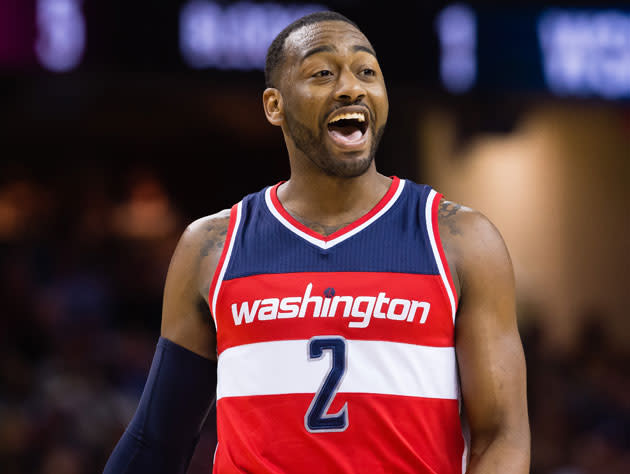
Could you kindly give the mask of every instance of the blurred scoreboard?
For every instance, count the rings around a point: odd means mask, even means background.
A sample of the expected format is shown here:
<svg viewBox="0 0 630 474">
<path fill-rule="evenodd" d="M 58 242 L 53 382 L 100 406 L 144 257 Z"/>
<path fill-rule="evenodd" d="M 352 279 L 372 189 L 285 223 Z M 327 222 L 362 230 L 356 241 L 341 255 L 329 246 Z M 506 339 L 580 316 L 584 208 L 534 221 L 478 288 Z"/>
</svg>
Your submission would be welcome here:
<svg viewBox="0 0 630 474">
<path fill-rule="evenodd" d="M 371 12 L 352 1 L 306 3 L 193 0 L 113 0 L 105 2 L 94 0 L 0 0 L 0 75 L 41 73 L 70 74 L 78 72 L 180 72 L 202 74 L 230 71 L 259 71 L 263 68 L 266 48 L 277 33 L 295 18 L 316 10 L 335 9 L 346 14 L 363 28 L 376 46 L 388 80 L 430 88 L 439 88 L 454 95 L 473 93 L 518 92 L 550 93 L 562 97 L 594 97 L 609 100 L 630 100 L 630 7 L 573 7 L 546 5 L 526 7 L 492 7 L 461 3 L 435 3 L 430 7 L 411 4 L 403 10 L 385 9 Z"/>
<path fill-rule="evenodd" d="M 510 9 L 506 8 L 478 9 L 462 4 L 453 4 L 441 10 L 436 17 L 436 30 L 440 45 L 439 74 L 444 87 L 454 93 L 461 93 L 475 89 L 489 91 L 538 91 L 545 90 L 559 96 L 596 97 L 607 99 L 630 99 L 630 9 L 545 7 Z"/>
<path fill-rule="evenodd" d="M 262 69 L 267 46 L 281 29 L 295 19 L 311 12 L 328 9 L 326 5 L 314 3 L 288 3 L 218 2 L 202 0 L 136 0 L 132 1 L 114 0 L 103 2 L 96 0 L 0 0 L 0 69 L 26 72 L 41 69 L 64 74 L 79 69 L 87 70 L 95 69 L 164 71 L 185 68 L 195 69 L 250 70 Z"/>
</svg>

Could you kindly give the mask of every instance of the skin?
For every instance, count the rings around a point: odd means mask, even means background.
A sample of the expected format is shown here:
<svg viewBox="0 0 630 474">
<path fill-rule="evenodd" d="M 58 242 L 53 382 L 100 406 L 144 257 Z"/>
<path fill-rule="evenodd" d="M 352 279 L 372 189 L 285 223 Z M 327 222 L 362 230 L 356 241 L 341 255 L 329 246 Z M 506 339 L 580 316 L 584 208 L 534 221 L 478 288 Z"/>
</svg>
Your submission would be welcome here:
<svg viewBox="0 0 630 474">
<path fill-rule="evenodd" d="M 458 295 L 455 342 L 464 405 L 471 433 L 470 460 L 467 473 L 528 473 L 530 464 L 530 434 L 526 399 L 525 360 L 516 322 L 515 287 L 512 265 L 506 246 L 499 232 L 487 218 L 477 211 L 443 200 L 440 204 L 438 218 L 440 236 Z"/>
<path fill-rule="evenodd" d="M 387 121 L 388 103 L 383 76 L 370 44 L 362 33 L 346 22 L 328 21 L 307 26 L 292 33 L 285 43 L 287 53 L 277 88 L 265 89 L 263 96 L 264 111 L 271 124 L 282 127 L 291 166 L 291 178 L 278 189 L 278 196 L 285 209 L 306 226 L 323 235 L 329 235 L 364 215 L 373 208 L 388 190 L 391 180 L 377 172 L 373 159 L 379 136 Z M 527 473 L 529 469 L 530 440 L 526 399 L 525 362 L 516 322 L 514 277 L 509 255 L 500 233 L 481 213 L 448 201 L 441 201 L 439 211 L 439 230 L 459 301 L 456 324 L 456 347 L 464 405 L 471 432 L 471 457 L 467 473 Z M 216 336 L 209 309 L 208 290 L 224 244 L 230 213 L 224 211 L 192 222 L 186 229 L 173 255 L 165 285 L 161 335 L 208 359 L 216 360 Z M 350 105 L 362 107 L 370 116 L 368 139 L 364 146 L 350 150 L 340 148 L 328 137 L 326 122 L 333 110 Z"/>
</svg>

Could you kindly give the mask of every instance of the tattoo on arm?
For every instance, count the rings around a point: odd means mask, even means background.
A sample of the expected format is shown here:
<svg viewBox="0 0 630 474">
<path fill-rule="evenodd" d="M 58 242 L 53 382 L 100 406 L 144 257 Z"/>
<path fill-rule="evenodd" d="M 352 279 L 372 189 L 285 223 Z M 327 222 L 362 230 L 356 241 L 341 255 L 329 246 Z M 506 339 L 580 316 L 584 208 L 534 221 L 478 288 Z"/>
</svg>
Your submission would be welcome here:
<svg viewBox="0 0 630 474">
<path fill-rule="evenodd" d="M 205 264 L 205 258 L 214 253 L 215 253 L 218 260 L 218 254 L 222 249 L 226 239 L 227 232 L 229 225 L 229 215 L 213 219 L 205 225 L 205 239 L 199 250 L 199 256 L 197 264 L 199 266 L 198 271 L 200 271 L 201 266 Z M 213 274 L 206 274 L 204 273 L 202 297 L 205 299 L 208 295 Z"/>
<path fill-rule="evenodd" d="M 461 205 L 450 201 L 442 200 L 439 205 L 438 216 L 441 223 L 445 224 L 448 229 L 450 234 L 455 235 L 461 235 L 461 231 L 457 225 L 456 220 L 453 218 L 462 207 Z"/>
<path fill-rule="evenodd" d="M 206 226 L 206 240 L 200 250 L 200 255 L 202 258 L 208 256 L 210 252 L 218 250 L 222 248 L 226 238 L 229 221 L 229 217 L 223 218 L 214 220 Z"/>
<path fill-rule="evenodd" d="M 439 217 L 449 217 L 455 215 L 462 207 L 461 205 L 450 201 L 441 200 L 439 207 Z"/>
</svg>

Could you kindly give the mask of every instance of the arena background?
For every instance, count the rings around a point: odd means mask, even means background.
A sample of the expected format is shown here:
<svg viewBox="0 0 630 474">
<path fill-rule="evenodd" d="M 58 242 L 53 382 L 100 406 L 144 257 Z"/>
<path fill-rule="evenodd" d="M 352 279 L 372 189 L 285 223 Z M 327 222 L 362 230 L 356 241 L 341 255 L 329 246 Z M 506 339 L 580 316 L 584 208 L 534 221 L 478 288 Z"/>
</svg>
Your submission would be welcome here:
<svg viewBox="0 0 630 474">
<path fill-rule="evenodd" d="M 149 0 L 0 0 L 0 471 L 7 473 L 83 474 L 99 472 L 135 409 L 159 333 L 162 290 L 170 256 L 182 231 L 190 221 L 232 205 L 244 195 L 288 177 L 288 162 L 280 131 L 267 123 L 261 108 L 263 73 L 256 68 L 272 35 L 305 9 L 335 9 L 355 20 L 372 41 L 385 74 L 390 98 L 390 120 L 376 162 L 382 172 L 431 184 L 451 199 L 481 210 L 495 222 L 510 248 L 517 278 L 519 324 L 527 358 L 532 439 L 532 474 L 630 473 L 630 389 L 627 297 L 629 286 L 630 122 L 630 6 L 612 2 L 528 2 L 509 6 L 476 2 L 389 2 L 329 1 L 316 3 Z M 210 471 L 215 439 L 205 430 L 188 472 L 196 474 Z"/>
</svg>

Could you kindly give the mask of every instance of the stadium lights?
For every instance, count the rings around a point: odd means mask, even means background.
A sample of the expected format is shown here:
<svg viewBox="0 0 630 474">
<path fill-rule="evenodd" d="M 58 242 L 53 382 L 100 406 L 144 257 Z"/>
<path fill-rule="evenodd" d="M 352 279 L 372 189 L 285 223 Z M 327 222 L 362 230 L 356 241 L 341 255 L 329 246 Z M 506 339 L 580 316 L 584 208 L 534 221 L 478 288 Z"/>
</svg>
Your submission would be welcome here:
<svg viewBox="0 0 630 474">
<path fill-rule="evenodd" d="M 36 17 L 38 34 L 35 45 L 35 53 L 42 66 L 54 72 L 66 72 L 72 70 L 80 64 L 85 49 L 86 39 L 86 29 L 85 20 L 81 8 L 82 0 L 37 0 L 36 9 Z"/>
</svg>

